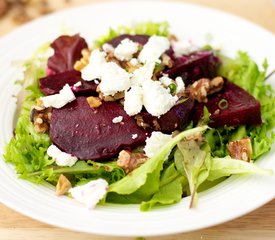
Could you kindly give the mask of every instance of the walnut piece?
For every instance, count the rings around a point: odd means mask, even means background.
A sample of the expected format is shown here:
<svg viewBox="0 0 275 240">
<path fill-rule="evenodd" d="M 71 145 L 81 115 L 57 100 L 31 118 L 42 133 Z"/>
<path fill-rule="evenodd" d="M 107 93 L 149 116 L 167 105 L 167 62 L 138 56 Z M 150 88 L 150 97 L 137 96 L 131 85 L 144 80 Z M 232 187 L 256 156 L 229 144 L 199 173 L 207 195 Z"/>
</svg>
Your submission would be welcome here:
<svg viewBox="0 0 275 240">
<path fill-rule="evenodd" d="M 250 138 L 245 138 L 240 140 L 234 141 L 229 142 L 229 143 L 227 147 L 231 158 L 236 159 L 243 160 L 247 162 L 248 162 L 251 160 L 252 154 L 252 147 Z"/>
<path fill-rule="evenodd" d="M 99 97 L 95 97 L 91 96 L 92 97 L 87 97 L 86 99 L 88 103 L 91 108 L 95 108 L 99 107 L 102 103 L 101 99 Z"/>
<path fill-rule="evenodd" d="M 199 102 L 203 102 L 205 103 L 208 101 L 207 96 L 211 94 L 215 93 L 219 91 L 223 88 L 224 82 L 223 78 L 219 76 L 217 77 L 216 77 L 211 80 L 207 78 L 203 78 L 196 81 L 191 85 L 188 86 L 186 90 L 186 94 Z"/>
<path fill-rule="evenodd" d="M 123 150 L 119 153 L 118 161 L 117 159 L 117 165 L 122 168 L 124 169 L 127 174 L 131 172 L 138 167 L 148 160 L 148 158 L 145 154 L 141 153 L 134 153 L 129 151 Z"/>
<path fill-rule="evenodd" d="M 140 127 L 143 127 L 141 128 L 145 129 L 149 127 L 151 126 L 149 124 L 144 122 L 143 117 L 141 115 L 137 114 L 135 117 L 137 125 Z"/>
<path fill-rule="evenodd" d="M 68 191 L 72 186 L 69 180 L 68 180 L 62 173 L 59 177 L 56 187 L 56 195 L 59 196 L 66 194 Z"/>
<path fill-rule="evenodd" d="M 89 49 L 86 48 L 81 51 L 82 57 L 80 60 L 76 61 L 74 65 L 74 69 L 77 71 L 80 71 L 89 64 L 89 60 L 91 53 Z"/>
<path fill-rule="evenodd" d="M 30 116 L 31 122 L 33 122 L 35 129 L 36 132 L 40 133 L 44 133 L 48 131 L 50 127 L 50 122 L 52 114 L 52 108 L 45 108 L 42 101 L 39 99 L 37 99 L 36 104 L 32 109 L 31 112 Z"/>
</svg>

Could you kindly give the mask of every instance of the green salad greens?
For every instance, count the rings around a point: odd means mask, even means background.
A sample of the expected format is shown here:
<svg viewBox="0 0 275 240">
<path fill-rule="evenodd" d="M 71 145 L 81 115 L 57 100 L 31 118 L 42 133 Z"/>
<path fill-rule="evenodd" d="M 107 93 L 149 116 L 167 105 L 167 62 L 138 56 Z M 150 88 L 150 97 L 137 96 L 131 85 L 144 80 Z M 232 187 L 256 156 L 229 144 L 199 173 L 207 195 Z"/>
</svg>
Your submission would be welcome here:
<svg viewBox="0 0 275 240">
<path fill-rule="evenodd" d="M 227 148 L 228 142 L 238 140 L 248 136 L 251 140 L 253 153 L 251 157 L 254 161 L 270 150 L 275 139 L 275 134 L 273 130 L 275 126 L 275 92 L 270 85 L 265 84 L 265 80 L 267 65 L 266 60 L 263 65 L 263 71 L 261 71 L 255 62 L 244 52 L 238 52 L 236 57 L 232 59 L 219 54 L 223 62 L 218 73 L 244 89 L 260 101 L 263 124 L 259 126 L 245 126 L 216 128 L 210 128 L 206 125 L 196 126 L 190 125 L 180 133 L 165 144 L 158 153 L 128 175 L 116 163 L 116 159 L 101 163 L 90 160 L 86 161 L 78 161 L 73 167 L 65 167 L 57 166 L 52 158 L 47 155 L 47 150 L 51 143 L 49 134 L 36 132 L 30 120 L 30 113 L 36 99 L 42 96 L 38 83 L 39 78 L 45 76 L 47 58 L 40 56 L 48 50 L 49 44 L 40 49 L 30 60 L 25 63 L 24 79 L 21 83 L 24 87 L 23 91 L 28 94 L 22 105 L 15 129 L 15 136 L 11 138 L 6 148 L 4 157 L 7 162 L 13 164 L 20 177 L 38 184 L 44 181 L 56 185 L 60 174 L 65 174 L 73 186 L 81 185 L 95 179 L 104 178 L 109 184 L 109 189 L 107 195 L 101 203 L 107 202 L 114 203 L 138 203 L 142 211 L 147 211 L 158 205 L 167 205 L 180 202 L 183 196 L 191 196 L 191 207 L 196 206 L 199 191 L 205 190 L 234 174 L 253 174 L 272 175 L 272 171 L 259 168 L 251 162 L 247 162 L 230 158 Z M 123 26 L 116 29 L 110 29 L 109 33 L 95 41 L 95 46 L 101 46 L 109 40 L 123 33 L 169 36 L 168 22 L 158 23 L 148 22 L 139 24 L 132 28 Z M 206 140 L 202 145 L 193 140 L 186 142 L 186 138 L 195 134 L 202 134 Z M 204 116 L 207 120 L 207 108 Z"/>
</svg>

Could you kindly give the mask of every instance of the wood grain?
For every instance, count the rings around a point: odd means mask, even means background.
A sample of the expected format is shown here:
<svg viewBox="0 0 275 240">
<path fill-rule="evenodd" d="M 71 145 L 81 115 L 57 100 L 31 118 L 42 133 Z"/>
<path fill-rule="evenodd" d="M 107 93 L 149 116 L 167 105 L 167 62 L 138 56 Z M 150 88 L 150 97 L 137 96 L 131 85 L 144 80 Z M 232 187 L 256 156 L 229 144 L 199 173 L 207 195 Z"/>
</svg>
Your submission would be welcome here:
<svg viewBox="0 0 275 240">
<path fill-rule="evenodd" d="M 229 222 L 213 227 L 185 234 L 174 235 L 158 237 L 149 237 L 145 240 L 236 240 L 275 240 L 275 200 L 274 200 L 257 210 L 247 215 Z M 74 232 L 67 230 L 58 228 L 33 220 L 18 213 L 0 204 L 0 240 L 20 240 L 24 239 L 31 240 L 68 240 L 72 239 L 83 240 L 104 240 L 135 239 L 133 238 L 114 238 Z M 275 33 L 275 9 L 271 0 L 182 0 L 175 1 L 190 2 L 200 4 L 211 7 L 230 12 L 243 17 L 264 27 Z M 63 9 L 87 3 L 91 3 L 99 2 L 99 0 L 72 0 L 68 2 L 51 0 L 49 1 L 55 10 Z M 5 34 L 18 27 L 13 23 L 9 14 L 5 18 L 0 20 L 0 36 Z"/>
</svg>

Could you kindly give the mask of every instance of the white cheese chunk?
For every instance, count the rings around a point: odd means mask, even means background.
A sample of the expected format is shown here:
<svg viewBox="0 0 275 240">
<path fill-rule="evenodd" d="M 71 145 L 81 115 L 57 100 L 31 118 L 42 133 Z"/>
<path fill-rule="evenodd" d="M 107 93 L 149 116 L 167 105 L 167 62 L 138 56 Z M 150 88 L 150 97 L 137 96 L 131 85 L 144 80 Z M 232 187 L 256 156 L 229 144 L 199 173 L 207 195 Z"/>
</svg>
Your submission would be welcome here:
<svg viewBox="0 0 275 240">
<path fill-rule="evenodd" d="M 99 85 L 101 92 L 106 96 L 111 95 L 111 96 L 115 95 L 115 93 L 128 90 L 130 88 L 131 84 L 130 78 L 130 74 L 128 73 L 122 68 L 115 63 L 113 62 L 108 62 L 110 63 L 105 63 L 102 68 L 102 71 L 101 82 Z"/>
<path fill-rule="evenodd" d="M 136 139 L 138 136 L 138 134 L 132 134 L 132 139 Z"/>
<path fill-rule="evenodd" d="M 134 66 L 136 66 L 140 63 L 139 62 L 137 58 L 133 58 L 130 60 L 130 64 Z"/>
<path fill-rule="evenodd" d="M 78 87 L 82 85 L 81 81 L 79 81 L 73 85 L 74 87 Z"/>
<path fill-rule="evenodd" d="M 139 68 L 134 71 L 131 80 L 131 85 L 134 86 L 141 86 L 144 81 L 151 80 L 155 66 L 155 63 L 153 62 L 145 62 L 147 63 L 143 66 Z"/>
<path fill-rule="evenodd" d="M 43 105 L 47 108 L 49 107 L 60 108 L 64 106 L 68 103 L 73 101 L 76 99 L 74 94 L 71 89 L 71 88 L 67 83 L 60 92 L 57 94 L 52 95 L 40 98 L 43 103 Z"/>
<path fill-rule="evenodd" d="M 172 41 L 172 43 L 171 44 L 174 51 L 176 57 L 179 57 L 183 55 L 187 55 L 199 49 L 189 40 L 185 40 L 187 41 Z"/>
<path fill-rule="evenodd" d="M 150 158 L 152 158 L 166 143 L 172 139 L 172 135 L 164 134 L 162 132 L 154 131 L 153 133 L 152 131 L 151 137 L 146 139 L 146 144 L 144 148 L 145 154 Z"/>
<path fill-rule="evenodd" d="M 55 160 L 57 165 L 60 166 L 67 166 L 71 167 L 72 166 L 76 163 L 78 159 L 70 154 L 63 152 L 57 147 L 55 145 L 51 145 L 47 150 L 47 154 Z"/>
<path fill-rule="evenodd" d="M 75 187 L 70 189 L 69 191 L 74 199 L 75 199 L 81 203 L 85 204 L 88 209 L 93 209 L 101 199 L 103 199 L 106 194 L 108 190 L 108 184 L 106 180 L 102 179 L 96 179 L 98 180 L 93 180 L 84 185 Z"/>
<path fill-rule="evenodd" d="M 125 93 L 124 109 L 128 115 L 131 116 L 135 115 L 141 111 L 143 104 L 143 91 L 141 87 L 135 86 Z"/>
<path fill-rule="evenodd" d="M 182 78 L 183 77 L 178 77 L 175 79 L 177 87 L 176 92 L 177 93 L 181 92 L 185 90 L 185 84 Z"/>
<path fill-rule="evenodd" d="M 160 116 L 164 114 L 168 111 L 175 105 L 178 98 L 177 96 L 173 96 L 168 92 L 170 91 L 161 86 L 160 82 L 158 81 L 154 81 L 150 80 L 152 81 L 146 81 L 143 85 L 143 104 L 146 109 L 151 115 L 159 117 Z"/>
<path fill-rule="evenodd" d="M 122 122 L 123 118 L 122 116 L 119 116 L 112 119 L 113 124 L 114 123 L 118 123 Z"/>
<path fill-rule="evenodd" d="M 138 43 L 136 43 L 127 38 L 125 39 L 123 39 L 119 45 L 115 48 L 114 52 L 114 56 L 119 60 L 124 61 L 128 61 L 132 58 L 133 54 L 135 54 L 138 50 Z"/>
<path fill-rule="evenodd" d="M 173 80 L 172 79 L 167 76 L 169 75 L 163 75 L 160 79 L 159 77 L 159 81 L 165 86 L 168 86 L 173 83 Z"/>
<path fill-rule="evenodd" d="M 89 64 L 81 70 L 82 79 L 86 81 L 90 81 L 96 79 L 100 79 L 102 75 L 102 68 L 104 64 L 106 61 L 105 56 L 106 58 L 106 53 L 97 49 L 93 51 L 92 51 L 91 55 L 89 59 Z"/>
<path fill-rule="evenodd" d="M 167 50 L 169 49 L 170 45 L 170 44 L 169 40 L 165 37 L 159 36 L 152 36 L 152 38 L 151 36 L 146 44 L 145 44 L 138 57 L 139 61 L 143 63 L 148 62 L 159 62 L 159 59 L 162 54 Z"/>
<path fill-rule="evenodd" d="M 104 52 L 108 53 L 113 52 L 114 52 L 114 47 L 110 44 L 106 43 L 104 44 L 103 44 L 102 48 Z"/>
</svg>

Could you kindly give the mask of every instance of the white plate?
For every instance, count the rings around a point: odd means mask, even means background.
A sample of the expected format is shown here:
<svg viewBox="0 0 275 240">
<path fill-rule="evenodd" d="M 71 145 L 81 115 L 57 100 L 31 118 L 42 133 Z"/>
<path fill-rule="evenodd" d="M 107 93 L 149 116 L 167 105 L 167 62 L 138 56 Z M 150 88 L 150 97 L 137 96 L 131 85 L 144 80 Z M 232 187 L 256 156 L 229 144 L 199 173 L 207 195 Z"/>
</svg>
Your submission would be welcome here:
<svg viewBox="0 0 275 240">
<path fill-rule="evenodd" d="M 261 206 L 274 198 L 275 194 L 275 177 L 250 176 L 230 178 L 209 191 L 201 193 L 199 197 L 198 209 L 188 210 L 189 199 L 184 199 L 178 204 L 172 206 L 159 208 L 153 211 L 144 213 L 139 211 L 139 205 L 108 205 L 98 208 L 94 211 L 87 210 L 80 204 L 69 198 L 55 196 L 53 187 L 47 186 L 38 186 L 17 178 L 12 166 L 5 164 L 1 157 L 0 166 L 0 199 L 6 205 L 26 215 L 43 222 L 73 230 L 106 235 L 133 236 L 147 236 L 168 234 L 191 231 L 221 223 L 243 215 Z M 261 28 L 237 17 L 203 7 L 188 4 L 157 2 L 118 2 L 86 6 L 62 12 L 37 20 L 18 29 L 0 40 L 0 90 L 0 118 L 1 154 L 5 145 L 12 136 L 13 124 L 13 118 L 15 111 L 15 101 L 12 95 L 15 90 L 13 82 L 17 73 L 10 65 L 11 60 L 29 57 L 36 48 L 46 41 L 51 41 L 60 34 L 60 29 L 62 24 L 69 26 L 91 40 L 105 32 L 110 26 L 128 23 L 132 21 L 151 20 L 159 21 L 166 20 L 171 24 L 171 31 L 182 38 L 190 38 L 199 44 L 205 42 L 205 34 L 210 33 L 215 37 L 216 42 L 221 42 L 227 54 L 232 55 L 239 49 L 247 50 L 260 64 L 265 56 L 271 65 L 275 67 L 275 38 L 272 34 Z M 275 171 L 275 152 L 273 147 L 271 152 L 256 162 L 262 167 L 271 168 Z"/>
</svg>

